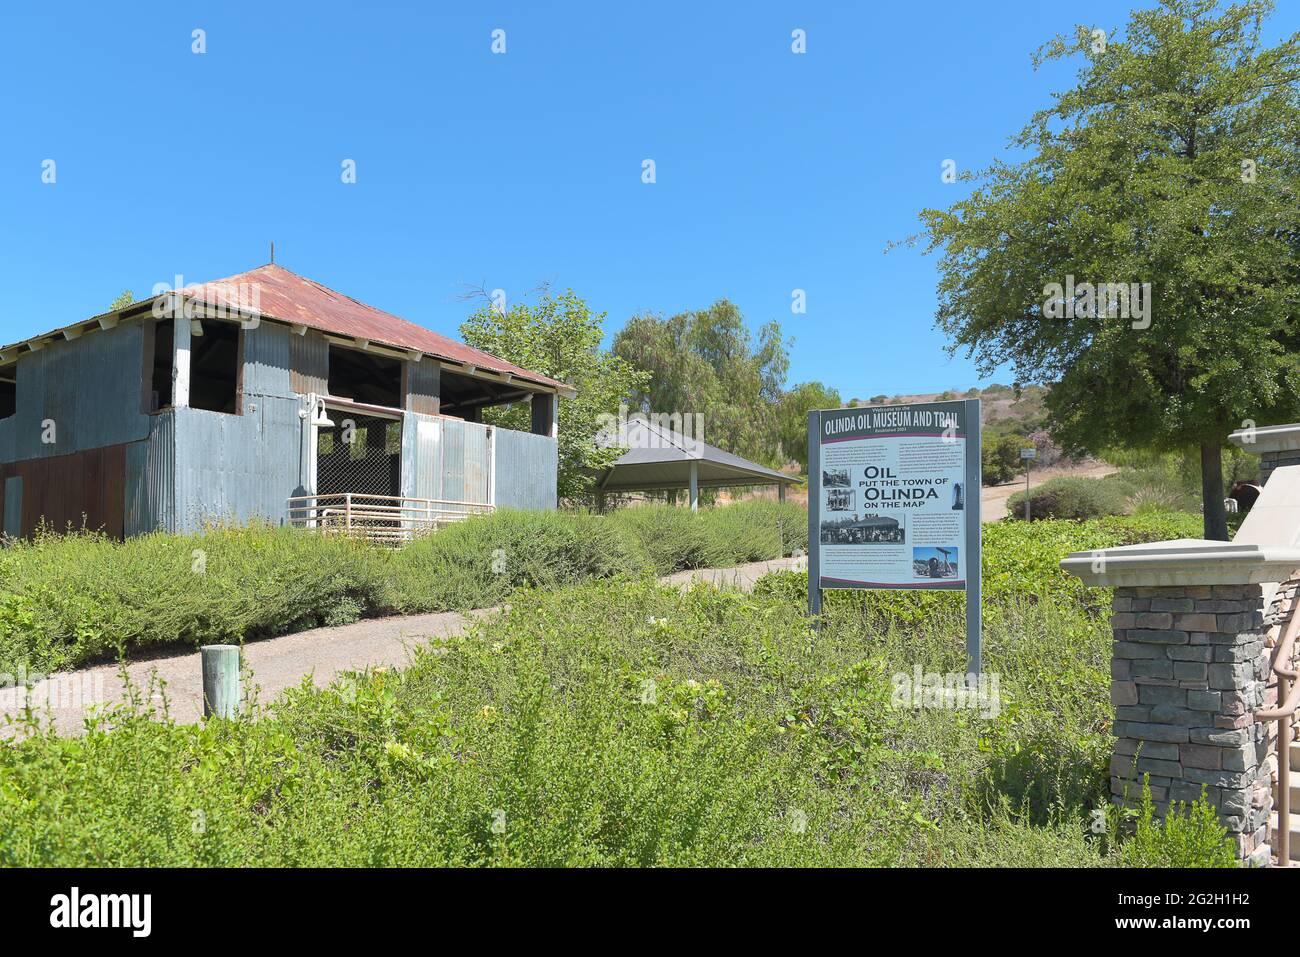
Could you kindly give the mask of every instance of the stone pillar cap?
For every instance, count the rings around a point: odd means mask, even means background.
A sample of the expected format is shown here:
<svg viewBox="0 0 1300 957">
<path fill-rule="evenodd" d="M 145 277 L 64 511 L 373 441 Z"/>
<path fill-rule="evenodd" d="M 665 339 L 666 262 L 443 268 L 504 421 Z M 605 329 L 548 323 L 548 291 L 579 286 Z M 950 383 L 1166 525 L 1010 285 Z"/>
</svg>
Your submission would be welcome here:
<svg viewBox="0 0 1300 957">
<path fill-rule="evenodd" d="M 1180 539 L 1072 553 L 1060 562 L 1060 568 L 1092 586 L 1168 586 L 1234 584 L 1266 584 L 1289 580 L 1300 567 L 1300 548 L 1196 539 Z"/>
<path fill-rule="evenodd" d="M 1278 425 L 1236 430 L 1229 435 L 1229 441 L 1247 452 L 1254 454 L 1292 450 L 1300 450 L 1300 424 L 1284 424 Z"/>
</svg>

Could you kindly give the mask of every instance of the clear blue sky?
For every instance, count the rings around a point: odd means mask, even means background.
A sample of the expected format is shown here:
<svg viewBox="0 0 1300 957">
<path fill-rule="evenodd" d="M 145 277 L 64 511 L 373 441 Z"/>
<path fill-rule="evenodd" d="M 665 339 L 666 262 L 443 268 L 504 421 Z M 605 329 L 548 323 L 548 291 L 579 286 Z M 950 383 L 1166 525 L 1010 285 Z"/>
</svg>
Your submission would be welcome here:
<svg viewBox="0 0 1300 957">
<path fill-rule="evenodd" d="M 942 160 L 980 168 L 1073 71 L 1031 69 L 1030 52 L 1076 22 L 1115 29 L 1136 2 L 731 3 L 482 3 L 171 3 L 10 3 L 0 14 L 0 341 L 10 341 L 101 312 L 124 287 L 144 296 L 157 282 L 211 280 L 263 264 L 273 238 L 281 265 L 451 336 L 470 307 L 457 298 L 466 283 L 521 294 L 544 280 L 576 290 L 607 316 L 610 334 L 638 310 L 671 313 L 730 297 L 754 327 L 775 317 L 794 339 L 790 382 L 819 378 L 850 396 L 968 387 L 978 382 L 973 363 L 944 353 L 944 337 L 933 328 L 935 263 L 908 249 L 884 255 L 885 244 L 916 231 L 918 209 L 953 202 L 964 187 L 940 182 Z M 1300 4 L 1284 3 L 1268 29 L 1273 38 L 1300 28 Z M 807 315 L 790 313 L 794 288 L 807 290 Z M 807 30 L 807 54 L 790 52 L 795 27 Z M 357 162 L 357 184 L 339 180 L 345 158 Z M 491 32 L 506 30 L 506 54 L 492 55 Z M 640 182 L 645 158 L 657 162 L 657 183 Z M 194 29 L 206 30 L 207 53 L 191 53 Z M 40 182 L 45 159 L 57 162 L 55 185 Z"/>
</svg>

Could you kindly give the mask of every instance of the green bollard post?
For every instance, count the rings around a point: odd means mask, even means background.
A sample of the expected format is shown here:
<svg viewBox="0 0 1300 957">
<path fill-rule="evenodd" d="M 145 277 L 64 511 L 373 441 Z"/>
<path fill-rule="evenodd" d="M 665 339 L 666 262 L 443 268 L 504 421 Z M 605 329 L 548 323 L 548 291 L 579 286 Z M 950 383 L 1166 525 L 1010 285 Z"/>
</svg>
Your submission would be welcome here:
<svg viewBox="0 0 1300 957">
<path fill-rule="evenodd" d="M 240 647 L 236 645 L 209 645 L 201 647 L 202 680 L 205 717 L 234 718 L 240 714 Z"/>
</svg>

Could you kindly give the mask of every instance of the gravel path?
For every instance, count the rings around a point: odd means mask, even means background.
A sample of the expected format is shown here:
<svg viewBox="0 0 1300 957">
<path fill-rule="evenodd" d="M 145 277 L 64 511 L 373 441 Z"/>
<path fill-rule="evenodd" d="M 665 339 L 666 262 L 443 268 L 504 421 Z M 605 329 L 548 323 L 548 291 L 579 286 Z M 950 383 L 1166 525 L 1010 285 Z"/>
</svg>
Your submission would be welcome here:
<svg viewBox="0 0 1300 957">
<path fill-rule="evenodd" d="M 323 687 L 341 673 L 377 666 L 401 667 L 409 662 L 414 645 L 463 632 L 470 618 L 490 614 L 491 608 L 464 615 L 445 613 L 368 619 L 350 625 L 314 629 L 245 644 L 244 659 L 260 702 L 268 703 L 309 675 L 316 686 Z M 39 681 L 30 689 L 34 707 L 53 720 L 54 726 L 62 734 L 83 733 L 86 707 L 122 701 L 126 695 L 118 664 L 106 664 L 87 667 Z M 135 661 L 126 666 L 132 685 L 146 690 L 153 678 L 163 682 L 170 715 L 182 724 L 199 721 L 202 711 L 200 655 L 189 648 Z M 684 586 L 697 579 L 718 586 L 734 586 L 749 591 L 762 574 L 791 567 L 791 558 L 722 569 L 702 569 L 674 574 L 661 579 L 666 584 Z M 0 689 L 0 738 L 12 737 L 18 730 L 7 718 L 22 714 L 25 690 L 21 688 Z M 161 691 L 154 698 L 161 704 Z"/>
</svg>

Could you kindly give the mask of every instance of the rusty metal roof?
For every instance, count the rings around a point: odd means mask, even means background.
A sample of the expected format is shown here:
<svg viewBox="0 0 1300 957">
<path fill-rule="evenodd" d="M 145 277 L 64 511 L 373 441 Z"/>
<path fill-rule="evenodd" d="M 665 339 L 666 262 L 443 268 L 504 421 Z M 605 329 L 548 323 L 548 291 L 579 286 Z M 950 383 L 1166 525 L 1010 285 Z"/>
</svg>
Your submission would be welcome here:
<svg viewBox="0 0 1300 957">
<path fill-rule="evenodd" d="M 247 311 L 251 303 L 262 318 L 273 319 L 401 350 L 409 350 L 564 391 L 571 391 L 571 387 L 550 377 L 534 372 L 373 307 L 272 263 L 237 275 L 205 283 L 188 285 L 181 291 L 186 298 L 210 307 L 228 310 L 233 316 Z M 30 343 L 32 349 L 38 348 L 41 340 L 64 334 L 70 339 L 88 324 L 115 314 L 106 314 L 1 348 L 0 358 L 12 359 L 7 354 L 21 344 Z M 126 309 L 131 310 L 150 300 L 141 300 Z"/>
<path fill-rule="evenodd" d="M 298 324 L 328 333 L 364 339 L 375 344 L 410 350 L 500 373 L 508 373 L 531 382 L 561 388 L 564 384 L 370 306 L 275 264 L 268 264 L 238 275 L 186 288 L 184 294 L 210 306 L 235 308 L 248 302 L 247 287 L 256 288 L 261 316 Z"/>
</svg>

